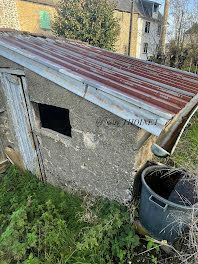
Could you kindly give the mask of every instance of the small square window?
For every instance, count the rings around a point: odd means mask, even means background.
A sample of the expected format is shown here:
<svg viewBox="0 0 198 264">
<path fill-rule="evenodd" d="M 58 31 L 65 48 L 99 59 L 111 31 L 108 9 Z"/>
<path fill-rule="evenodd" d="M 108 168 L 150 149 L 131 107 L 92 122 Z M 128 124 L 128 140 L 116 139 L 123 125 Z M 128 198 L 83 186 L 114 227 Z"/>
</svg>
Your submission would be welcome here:
<svg viewBox="0 0 198 264">
<path fill-rule="evenodd" d="M 150 31 L 150 22 L 146 21 L 145 26 L 145 33 L 149 33 Z"/>
<path fill-rule="evenodd" d="M 51 27 L 49 23 L 50 23 L 50 16 L 49 12 L 45 11 L 40 11 L 40 15 L 41 27 L 43 29 L 51 29 Z"/>
<path fill-rule="evenodd" d="M 41 127 L 50 129 L 60 133 L 67 136 L 71 137 L 71 128 L 69 116 L 69 110 L 67 109 L 62 108 L 49 105 L 41 104 L 39 102 L 38 107 L 38 108 L 40 116 Z"/>
<path fill-rule="evenodd" d="M 147 53 L 148 51 L 148 43 L 144 43 L 143 50 L 144 53 Z"/>
</svg>

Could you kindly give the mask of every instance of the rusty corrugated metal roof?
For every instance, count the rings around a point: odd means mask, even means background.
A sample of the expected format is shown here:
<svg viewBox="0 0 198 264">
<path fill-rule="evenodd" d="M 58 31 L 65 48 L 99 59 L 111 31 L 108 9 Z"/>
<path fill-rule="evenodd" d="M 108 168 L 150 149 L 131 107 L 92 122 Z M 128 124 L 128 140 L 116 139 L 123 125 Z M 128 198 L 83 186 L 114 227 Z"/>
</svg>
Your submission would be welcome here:
<svg viewBox="0 0 198 264">
<path fill-rule="evenodd" d="M 157 124 L 151 126 L 143 124 L 136 123 L 137 126 L 141 127 L 155 135 L 159 135 L 169 120 L 170 120 L 187 105 L 198 92 L 198 77 L 197 75 L 162 66 L 149 62 L 111 52 L 79 42 L 40 38 L 31 36 L 6 34 L 5 33 L 0 36 L 0 55 L 8 58 L 16 62 L 61 85 L 75 93 L 125 119 L 154 119 L 159 120 Z M 43 66 L 53 70 L 59 74 L 80 82 L 81 85 L 74 86 L 77 88 L 70 87 L 66 84 L 68 80 L 59 82 L 57 75 L 52 77 L 52 72 L 41 70 Z M 37 64 L 32 63 L 37 61 Z"/>
</svg>

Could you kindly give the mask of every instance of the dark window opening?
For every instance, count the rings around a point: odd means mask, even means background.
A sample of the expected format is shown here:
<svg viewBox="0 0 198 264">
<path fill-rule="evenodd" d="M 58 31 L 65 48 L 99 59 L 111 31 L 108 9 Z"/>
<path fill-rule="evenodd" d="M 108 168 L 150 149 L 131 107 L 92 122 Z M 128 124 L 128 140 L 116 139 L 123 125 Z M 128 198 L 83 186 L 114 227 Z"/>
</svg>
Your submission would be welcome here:
<svg viewBox="0 0 198 264">
<path fill-rule="evenodd" d="M 145 33 L 149 33 L 150 31 L 150 22 L 146 21 L 145 26 Z"/>
<path fill-rule="evenodd" d="M 67 136 L 71 137 L 71 128 L 69 116 L 69 110 L 67 109 L 57 107 L 49 105 L 42 104 L 38 104 L 39 111 L 40 115 L 41 126 L 44 128 L 47 128 L 55 131 Z"/>
<path fill-rule="evenodd" d="M 154 4 L 154 12 L 157 12 L 158 8 L 158 5 Z"/>
<path fill-rule="evenodd" d="M 144 53 L 147 53 L 148 51 L 148 43 L 144 43 L 143 50 Z"/>
</svg>

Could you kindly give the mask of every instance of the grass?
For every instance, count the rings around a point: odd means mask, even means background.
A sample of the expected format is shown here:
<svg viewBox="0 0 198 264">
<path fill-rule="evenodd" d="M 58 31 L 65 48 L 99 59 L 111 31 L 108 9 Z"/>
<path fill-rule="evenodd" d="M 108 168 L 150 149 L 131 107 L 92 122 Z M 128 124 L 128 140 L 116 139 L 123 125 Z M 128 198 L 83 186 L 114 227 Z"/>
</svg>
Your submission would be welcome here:
<svg viewBox="0 0 198 264">
<path fill-rule="evenodd" d="M 185 130 L 179 142 L 173 155 L 170 157 L 163 160 L 159 159 L 156 160 L 164 164 L 176 167 L 177 168 L 184 168 L 198 177 L 198 112 L 196 112 L 187 128 Z M 175 259 L 172 263 L 183 263 L 198 264 L 198 218 L 192 214 L 192 218 L 188 225 L 189 230 L 188 233 L 183 236 L 174 246 L 176 246 L 175 252 L 177 252 Z M 171 263 L 171 259 L 170 262 Z"/>
<path fill-rule="evenodd" d="M 158 161 L 162 162 L 164 164 L 170 165 L 176 167 L 181 167 L 185 168 L 193 173 L 198 176 L 198 113 L 197 111 L 191 120 L 191 121 L 189 125 L 185 130 L 179 142 L 173 155 L 170 157 L 163 160 L 162 159 L 158 159 Z"/>
<path fill-rule="evenodd" d="M 10 165 L 5 173 L 0 178 L 0 264 L 57 264 L 116 264 L 139 263 L 143 264 L 176 263 L 197 263 L 190 260 L 191 255 L 198 260 L 196 254 L 198 247 L 193 241 L 197 241 L 197 219 L 193 220 L 191 231 L 190 235 L 192 239 L 187 241 L 188 247 L 183 251 L 178 252 L 176 257 L 172 256 L 168 256 L 160 250 L 161 244 L 151 238 L 138 235 L 134 226 L 131 222 L 130 216 L 136 213 L 135 207 L 130 208 L 131 214 L 127 208 L 120 205 L 113 201 L 97 199 L 94 199 L 86 195 L 82 196 L 76 194 L 66 193 L 59 189 L 47 184 L 43 184 L 32 174 L 22 172 L 14 166 Z M 196 114 L 192 120 L 191 124 L 186 130 L 179 143 L 173 156 L 167 159 L 163 162 L 176 167 L 183 167 L 197 173 L 198 165 L 198 114 Z M 184 262 L 185 259 L 191 262 Z"/>
<path fill-rule="evenodd" d="M 191 120 L 190 125 L 186 128 L 182 137 L 175 151 L 174 155 L 167 160 L 167 164 L 172 165 L 176 167 L 182 167 L 190 171 L 196 176 L 198 176 L 198 112 L 196 112 L 194 116 Z M 182 238 L 182 243 L 183 245 L 180 251 L 180 262 L 185 263 L 190 263 L 194 264 L 198 263 L 198 238 L 197 240 L 198 232 L 198 219 L 192 215 L 192 218 L 189 224 L 189 230 L 188 235 Z"/>
<path fill-rule="evenodd" d="M 0 257 L 1 263 L 63 263 L 58 260 L 66 258 L 72 253 L 72 249 L 75 245 L 77 237 L 80 231 L 86 224 L 79 221 L 77 214 L 83 213 L 82 202 L 80 198 L 74 195 L 65 193 L 50 185 L 45 185 L 36 179 L 36 177 L 28 173 L 23 173 L 14 166 L 10 166 L 2 178 L 2 182 L 0 186 Z M 30 258 L 30 260 L 24 261 Z"/>
<path fill-rule="evenodd" d="M 157 260 L 161 255 L 159 247 L 150 237 L 141 237 L 136 234 L 135 226 L 130 223 L 130 214 L 126 207 L 121 206 L 114 201 L 95 199 L 89 197 L 66 193 L 59 189 L 47 184 L 43 184 L 32 174 L 22 172 L 14 166 L 10 165 L 5 173 L 0 178 L 0 264 L 36 264 L 40 263 L 49 264 L 71 264 L 89 264 L 138 263 L 158 263 Z M 133 206 L 133 213 L 136 211 Z"/>
</svg>

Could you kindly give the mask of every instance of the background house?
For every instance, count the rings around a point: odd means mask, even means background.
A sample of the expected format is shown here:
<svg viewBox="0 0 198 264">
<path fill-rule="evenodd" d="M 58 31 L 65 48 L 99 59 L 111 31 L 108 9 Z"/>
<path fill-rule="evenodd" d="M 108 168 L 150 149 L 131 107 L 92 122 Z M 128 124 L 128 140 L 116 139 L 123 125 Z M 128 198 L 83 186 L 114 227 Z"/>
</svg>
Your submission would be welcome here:
<svg viewBox="0 0 198 264">
<path fill-rule="evenodd" d="M 23 31 L 27 31 L 32 33 L 36 33 L 49 35 L 52 34 L 51 30 L 50 23 L 53 19 L 55 14 L 55 5 L 59 0 L 0 0 L 0 28 L 9 28 Z"/>
<path fill-rule="evenodd" d="M 158 49 L 161 36 L 162 20 L 162 16 L 159 10 L 160 4 L 156 2 L 145 0 L 135 0 L 134 12 L 132 22 L 131 50 L 131 56 L 142 59 L 147 60 L 149 57 L 154 55 Z M 127 54 L 128 50 L 129 34 L 130 22 L 131 0 L 111 0 L 116 4 L 116 8 L 115 15 L 119 20 L 120 26 L 120 35 L 116 45 L 116 51 L 122 54 Z"/>
<path fill-rule="evenodd" d="M 50 21 L 52 21 L 56 12 L 55 7 L 59 0 L 0 0 L 0 28 L 10 28 L 23 31 L 27 31 L 33 33 L 39 33 L 48 35 L 52 34 L 50 25 Z M 135 11 L 133 17 L 131 47 L 131 56 L 143 59 L 147 59 L 155 53 L 159 45 L 161 30 L 162 17 L 159 11 L 159 5 L 158 3 L 146 0 L 135 0 Z M 116 52 L 123 54 L 128 54 L 129 31 L 130 27 L 130 20 L 131 0 L 112 0 L 116 5 L 115 15 L 118 19 L 120 24 L 120 34 L 116 46 Z"/>
<path fill-rule="evenodd" d="M 184 37 L 184 45 L 185 47 L 189 45 L 190 44 L 195 44 L 195 46 L 198 42 L 198 23 L 195 23 L 185 32 Z"/>
</svg>

